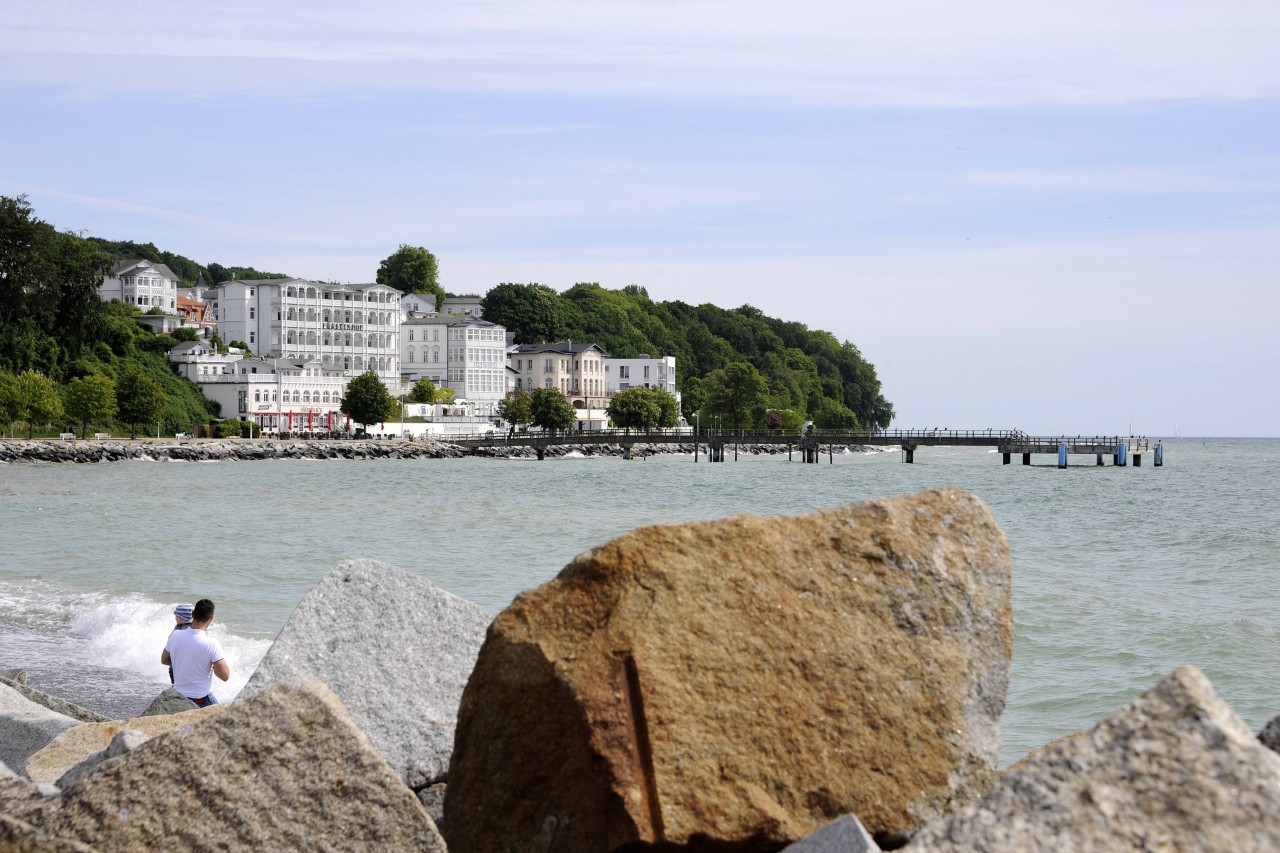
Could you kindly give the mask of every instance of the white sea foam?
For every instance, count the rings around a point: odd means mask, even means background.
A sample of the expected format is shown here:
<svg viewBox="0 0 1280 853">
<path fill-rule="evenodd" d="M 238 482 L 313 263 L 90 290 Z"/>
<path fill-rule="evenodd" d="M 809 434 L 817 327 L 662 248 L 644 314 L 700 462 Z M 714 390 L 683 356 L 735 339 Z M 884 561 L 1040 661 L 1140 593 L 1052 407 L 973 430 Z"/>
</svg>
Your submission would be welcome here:
<svg viewBox="0 0 1280 853">
<path fill-rule="evenodd" d="M 66 591 L 40 580 L 0 582 L 0 627 L 14 629 L 14 634 L 4 630 L 4 664 L 23 667 L 37 660 L 71 670 L 120 671 L 121 676 L 143 683 L 154 683 L 158 690 L 168 683 L 167 669 L 159 662 L 162 649 L 174 626 L 173 609 L 179 602 L 157 602 L 138 594 L 112 595 L 106 593 Z M 233 675 L 226 684 L 215 680 L 213 693 L 222 701 L 230 700 L 238 694 L 269 647 L 270 640 L 237 636 L 215 620 L 209 634 L 220 642 Z"/>
</svg>

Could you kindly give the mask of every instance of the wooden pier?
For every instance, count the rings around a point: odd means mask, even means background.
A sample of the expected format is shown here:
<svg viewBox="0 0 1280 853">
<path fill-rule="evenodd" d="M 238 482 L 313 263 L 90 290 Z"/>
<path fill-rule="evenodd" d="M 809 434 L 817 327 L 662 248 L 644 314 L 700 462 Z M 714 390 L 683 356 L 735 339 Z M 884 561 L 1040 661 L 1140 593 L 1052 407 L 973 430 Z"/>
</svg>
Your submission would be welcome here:
<svg viewBox="0 0 1280 853">
<path fill-rule="evenodd" d="M 930 446 L 991 447 L 1001 454 L 1002 464 L 1010 464 L 1015 455 L 1021 456 L 1022 465 L 1030 465 L 1032 455 L 1056 455 L 1059 467 L 1066 468 L 1069 456 L 1092 455 L 1097 465 L 1104 465 L 1109 457 L 1112 465 L 1141 467 L 1143 456 L 1151 454 L 1156 468 L 1163 465 L 1163 447 L 1158 441 L 1154 447 L 1146 436 L 1033 436 L 1017 430 L 888 430 L 862 431 L 806 429 L 800 432 L 681 428 L 650 430 L 597 430 L 581 432 L 524 432 L 446 437 L 447 442 L 476 451 L 487 448 L 528 447 L 535 451 L 539 459 L 544 459 L 547 447 L 573 445 L 619 445 L 625 458 L 630 459 L 634 446 L 660 444 L 692 444 L 695 463 L 703 455 L 710 462 L 724 462 L 731 447 L 736 460 L 739 447 L 754 445 L 787 446 L 789 455 L 793 448 L 805 463 L 819 463 L 825 446 L 829 462 L 834 460 L 835 447 L 859 445 L 900 447 L 904 463 L 913 463 L 916 448 Z"/>
</svg>

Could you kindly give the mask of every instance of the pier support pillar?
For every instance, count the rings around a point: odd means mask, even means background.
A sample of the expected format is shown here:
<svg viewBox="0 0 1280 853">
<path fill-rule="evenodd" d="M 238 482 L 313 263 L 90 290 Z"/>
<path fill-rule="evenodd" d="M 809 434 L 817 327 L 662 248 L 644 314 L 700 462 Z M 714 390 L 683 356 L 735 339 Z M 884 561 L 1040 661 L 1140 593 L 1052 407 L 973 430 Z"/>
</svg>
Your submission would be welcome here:
<svg viewBox="0 0 1280 853">
<path fill-rule="evenodd" d="M 632 449 L 630 444 L 624 444 L 622 448 L 623 452 L 623 460 L 630 460 L 632 457 Z"/>
<path fill-rule="evenodd" d="M 540 444 L 535 447 L 536 456 L 538 460 L 541 461 L 545 460 L 546 446 Z"/>
<path fill-rule="evenodd" d="M 1162 467 L 1163 463 L 1163 449 L 1161 444 L 1157 444 L 1155 451 L 1154 467 Z"/>
<path fill-rule="evenodd" d="M 1059 443 L 1058 448 L 1058 465 L 1059 469 L 1065 469 L 1067 466 L 1068 452 L 1066 443 Z"/>
<path fill-rule="evenodd" d="M 914 462 L 914 455 L 915 445 L 903 444 L 902 446 L 902 450 L 904 454 L 904 462 L 910 464 Z"/>
<path fill-rule="evenodd" d="M 1133 456 L 1133 463 L 1134 467 L 1141 467 L 1142 454 L 1136 452 Z"/>
<path fill-rule="evenodd" d="M 1004 452 L 1002 455 L 1002 465 L 1009 465 L 1011 462 L 1011 452 Z"/>
<path fill-rule="evenodd" d="M 1096 466 L 1104 466 L 1103 453 L 1096 453 Z"/>
<path fill-rule="evenodd" d="M 1026 452 L 1022 453 L 1022 464 L 1025 466 L 1031 466 L 1031 454 Z"/>
</svg>

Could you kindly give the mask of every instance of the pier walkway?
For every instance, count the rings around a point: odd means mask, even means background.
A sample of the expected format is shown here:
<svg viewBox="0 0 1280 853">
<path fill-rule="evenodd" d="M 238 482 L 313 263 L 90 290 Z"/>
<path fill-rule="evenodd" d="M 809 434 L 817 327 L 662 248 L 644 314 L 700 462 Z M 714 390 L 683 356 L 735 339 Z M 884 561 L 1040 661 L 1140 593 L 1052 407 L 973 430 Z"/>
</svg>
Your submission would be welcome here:
<svg viewBox="0 0 1280 853">
<path fill-rule="evenodd" d="M 927 446 L 991 447 L 1001 454 L 1003 464 L 1010 464 L 1013 455 L 1020 455 L 1023 465 L 1030 465 L 1032 455 L 1055 455 L 1060 467 L 1066 467 L 1069 455 L 1093 455 L 1097 465 L 1104 465 L 1106 456 L 1116 466 L 1141 466 L 1143 456 L 1153 451 L 1150 440 L 1144 436 L 1032 436 L 1017 430 L 833 430 L 808 429 L 798 433 L 781 431 L 676 428 L 649 430 L 596 430 L 581 432 L 492 432 L 482 435 L 460 435 L 444 438 L 448 443 L 473 450 L 514 447 L 531 447 L 542 460 L 548 447 L 574 445 L 621 445 L 624 458 L 630 458 L 633 447 L 658 444 L 690 445 L 696 461 L 704 454 L 712 462 L 723 462 L 728 450 L 753 445 L 787 446 L 789 453 L 794 449 L 804 462 L 817 463 L 825 447 L 832 462 L 835 447 L 858 445 L 901 447 L 905 463 L 913 463 L 916 448 Z M 1157 442 L 1154 448 L 1154 466 L 1163 465 L 1163 447 Z"/>
</svg>

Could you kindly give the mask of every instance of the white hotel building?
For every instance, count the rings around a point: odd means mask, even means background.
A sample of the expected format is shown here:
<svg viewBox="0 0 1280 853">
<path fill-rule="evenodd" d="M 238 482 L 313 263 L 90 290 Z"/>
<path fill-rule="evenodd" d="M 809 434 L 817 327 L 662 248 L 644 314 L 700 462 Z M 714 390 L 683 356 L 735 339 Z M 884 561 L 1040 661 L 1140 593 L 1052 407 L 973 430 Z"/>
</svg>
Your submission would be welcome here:
<svg viewBox="0 0 1280 853">
<path fill-rule="evenodd" d="M 424 377 L 440 388 L 451 388 L 459 402 L 465 401 L 474 416 L 494 416 L 507 390 L 506 371 L 506 328 L 472 316 L 428 314 L 406 318 L 402 323 L 401 378 L 408 386 Z"/>
<path fill-rule="evenodd" d="M 336 372 L 351 377 L 373 370 L 392 390 L 400 381 L 400 291 L 380 284 L 338 284 L 295 279 L 225 281 L 218 285 L 216 303 L 219 334 L 224 342 L 243 341 L 257 355 L 273 355 L 295 360 L 319 362 L 325 372 Z"/>
</svg>

